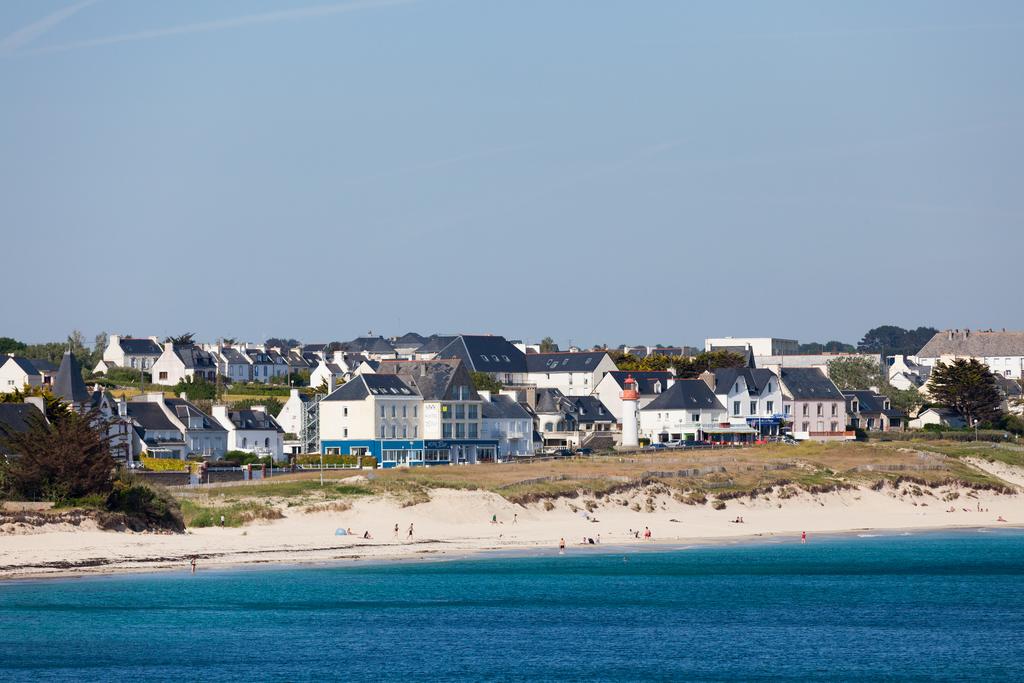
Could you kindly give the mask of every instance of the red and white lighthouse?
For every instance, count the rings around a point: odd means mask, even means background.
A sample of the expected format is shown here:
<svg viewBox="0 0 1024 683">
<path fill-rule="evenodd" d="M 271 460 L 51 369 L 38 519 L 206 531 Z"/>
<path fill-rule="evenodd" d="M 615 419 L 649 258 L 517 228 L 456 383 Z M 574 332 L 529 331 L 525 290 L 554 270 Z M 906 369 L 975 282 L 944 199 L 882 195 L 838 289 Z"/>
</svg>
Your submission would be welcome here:
<svg viewBox="0 0 1024 683">
<path fill-rule="evenodd" d="M 628 374 L 623 384 L 623 390 L 620 396 L 623 408 L 622 415 L 622 447 L 638 447 L 638 421 L 637 408 L 639 395 L 636 381 Z"/>
</svg>

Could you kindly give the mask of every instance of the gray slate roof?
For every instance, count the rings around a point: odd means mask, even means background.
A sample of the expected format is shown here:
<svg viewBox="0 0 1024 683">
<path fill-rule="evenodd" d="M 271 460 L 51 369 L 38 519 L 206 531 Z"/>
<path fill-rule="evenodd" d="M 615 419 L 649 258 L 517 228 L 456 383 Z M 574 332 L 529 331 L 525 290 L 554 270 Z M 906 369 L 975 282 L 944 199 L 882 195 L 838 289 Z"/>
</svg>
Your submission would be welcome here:
<svg viewBox="0 0 1024 683">
<path fill-rule="evenodd" d="M 418 390 L 408 386 L 399 376 L 392 374 L 361 374 L 337 389 L 322 400 L 327 401 L 363 400 L 371 395 L 384 397 L 419 396 Z"/>
<path fill-rule="evenodd" d="M 607 353 L 603 351 L 597 352 L 559 353 L 547 353 L 525 354 L 527 371 L 533 373 L 587 372 L 593 371 L 601 362 Z"/>
<path fill-rule="evenodd" d="M 461 360 L 457 359 L 436 359 L 427 361 L 405 361 L 387 360 L 378 364 L 376 371 L 378 375 L 397 375 L 408 385 L 415 388 L 425 400 L 455 400 L 454 388 L 458 386 L 468 387 L 469 391 L 468 398 L 461 400 L 481 400 L 473 384 L 472 379 Z"/>
<path fill-rule="evenodd" d="M 193 369 L 212 369 L 216 368 L 216 364 L 212 354 L 195 345 L 174 346 L 174 353 L 179 357 L 186 368 Z"/>
<path fill-rule="evenodd" d="M 141 356 L 146 355 L 157 357 L 161 355 L 162 351 L 162 347 L 151 339 L 147 338 L 120 338 L 119 345 L 123 352 L 129 355 Z"/>
<path fill-rule="evenodd" d="M 935 334 L 916 355 L 922 358 L 936 358 L 946 355 L 981 358 L 990 357 L 1007 357 L 1024 356 L 1024 331 L 1001 331 L 945 330 Z"/>
<path fill-rule="evenodd" d="M 178 398 L 165 398 L 164 400 L 167 405 L 174 414 L 187 425 L 187 420 L 191 417 L 200 417 L 203 421 L 201 429 L 212 431 L 226 431 L 222 425 L 186 399 Z"/>
<path fill-rule="evenodd" d="M 471 371 L 494 373 L 527 373 L 526 355 L 502 336 L 494 335 L 460 335 L 439 352 L 441 358 L 461 358 L 467 365 Z"/>
<path fill-rule="evenodd" d="M 227 411 L 227 416 L 237 430 L 271 430 L 283 433 L 284 431 L 272 416 L 262 411 L 257 411 L 250 409 L 241 409 L 243 410 Z"/>
<path fill-rule="evenodd" d="M 392 355 L 396 353 L 394 348 L 391 343 L 382 337 L 360 337 L 341 344 L 343 351 L 354 353 L 365 353 L 377 355 Z"/>
<path fill-rule="evenodd" d="M 69 404 L 91 404 L 92 395 L 86 386 L 82 377 L 81 367 L 73 354 L 69 351 L 65 351 L 59 368 L 53 382 L 53 393 Z"/>
<path fill-rule="evenodd" d="M 721 368 L 713 370 L 716 394 L 727 394 L 739 377 L 743 377 L 749 389 L 753 389 L 757 393 L 762 392 L 770 380 L 776 377 L 775 373 L 767 369 L 747 368 Z"/>
<path fill-rule="evenodd" d="M 491 401 L 484 401 L 481 412 L 484 419 L 531 419 L 530 413 L 520 404 L 510 396 L 498 394 L 491 397 Z"/>
<path fill-rule="evenodd" d="M 0 436 L 29 431 L 31 416 L 43 416 L 33 404 L 20 403 L 0 403 Z M 10 450 L 0 443 L 0 455 L 10 455 Z"/>
<path fill-rule="evenodd" d="M 666 389 L 668 381 L 673 379 L 673 375 L 667 371 L 640 371 L 636 372 L 624 371 L 612 371 L 606 376 L 611 376 L 619 387 L 622 387 L 626 377 L 631 375 L 636 382 L 638 392 L 642 395 L 650 395 L 655 394 L 654 388 L 656 383 L 660 382 L 662 392 Z"/>
<path fill-rule="evenodd" d="M 127 406 L 127 414 L 144 430 L 178 430 L 177 426 L 167 417 L 163 409 L 159 404 L 147 401 L 128 401 Z"/>
<path fill-rule="evenodd" d="M 844 400 L 844 396 L 832 381 L 819 368 L 790 368 L 782 367 L 780 371 L 780 378 L 786 390 L 794 400 Z"/>
<path fill-rule="evenodd" d="M 676 380 L 673 385 L 664 391 L 641 410 L 646 411 L 669 410 L 712 410 L 725 411 L 724 407 L 708 386 L 703 380 L 692 379 Z"/>
<path fill-rule="evenodd" d="M 30 360 L 26 358 L 18 356 L 6 356 L 3 363 L 0 363 L 0 367 L 8 362 L 14 362 L 24 373 L 31 375 L 39 375 L 40 371 L 36 368 L 34 363 Z"/>
<path fill-rule="evenodd" d="M 416 350 L 416 354 L 438 353 L 450 344 L 457 337 L 453 336 L 436 335 L 436 334 L 427 338 Z"/>
</svg>

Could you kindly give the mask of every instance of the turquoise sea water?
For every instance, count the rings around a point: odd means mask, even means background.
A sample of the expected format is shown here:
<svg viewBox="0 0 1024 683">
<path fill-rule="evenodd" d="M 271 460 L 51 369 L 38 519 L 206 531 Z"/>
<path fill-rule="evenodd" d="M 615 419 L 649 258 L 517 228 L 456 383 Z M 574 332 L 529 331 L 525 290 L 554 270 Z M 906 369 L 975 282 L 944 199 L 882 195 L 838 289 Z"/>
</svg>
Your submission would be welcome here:
<svg viewBox="0 0 1024 683">
<path fill-rule="evenodd" d="M 1006 530 L 816 539 L 805 545 L 789 541 L 656 552 L 590 553 L 572 549 L 566 556 L 516 557 L 340 567 L 186 572 L 93 579 L 0 583 L 0 680 L 172 680 L 176 681 L 327 680 L 1024 680 L 1024 532 Z"/>
</svg>

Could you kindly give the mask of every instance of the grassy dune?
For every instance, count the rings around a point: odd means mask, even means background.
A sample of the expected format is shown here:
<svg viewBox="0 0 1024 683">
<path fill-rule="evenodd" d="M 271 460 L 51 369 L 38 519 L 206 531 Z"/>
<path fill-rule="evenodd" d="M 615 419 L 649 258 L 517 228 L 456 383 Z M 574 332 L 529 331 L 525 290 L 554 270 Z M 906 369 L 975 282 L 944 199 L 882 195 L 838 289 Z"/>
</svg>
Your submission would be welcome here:
<svg viewBox="0 0 1024 683">
<path fill-rule="evenodd" d="M 390 496 L 409 506 L 429 501 L 430 490 L 439 488 L 489 491 L 521 504 L 562 497 L 603 496 L 644 486 L 659 485 L 685 502 L 706 500 L 708 496 L 723 499 L 760 494 L 780 488 L 794 495 L 800 491 L 823 492 L 860 486 L 886 487 L 904 483 L 932 487 L 954 484 L 972 488 L 1012 491 L 1003 481 L 960 460 L 966 457 L 981 457 L 1024 466 L 1024 451 L 974 444 L 935 442 L 903 442 L 895 443 L 811 443 L 713 451 L 673 451 L 626 455 L 612 455 L 532 463 L 334 472 L 321 488 L 319 473 L 309 472 L 283 476 L 263 484 L 222 487 L 202 492 L 183 492 L 179 494 L 206 508 L 234 507 L 255 501 L 288 506 L 310 506 L 371 495 Z M 360 473 L 368 479 L 355 485 L 339 481 Z"/>
</svg>

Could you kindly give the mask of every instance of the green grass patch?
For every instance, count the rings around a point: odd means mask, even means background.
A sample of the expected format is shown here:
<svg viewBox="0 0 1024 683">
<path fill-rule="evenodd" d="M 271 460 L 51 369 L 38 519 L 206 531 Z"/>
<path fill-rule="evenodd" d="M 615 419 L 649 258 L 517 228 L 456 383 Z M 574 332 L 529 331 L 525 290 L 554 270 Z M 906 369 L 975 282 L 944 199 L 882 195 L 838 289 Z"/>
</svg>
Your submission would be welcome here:
<svg viewBox="0 0 1024 683">
<path fill-rule="evenodd" d="M 275 508 L 265 503 L 257 501 L 246 501 L 223 505 L 210 506 L 187 500 L 181 501 L 181 507 L 186 527 L 191 528 L 199 528 L 219 526 L 221 514 L 225 517 L 224 526 L 229 527 L 240 527 L 258 520 L 270 520 L 283 518 L 283 514 Z"/>
</svg>

